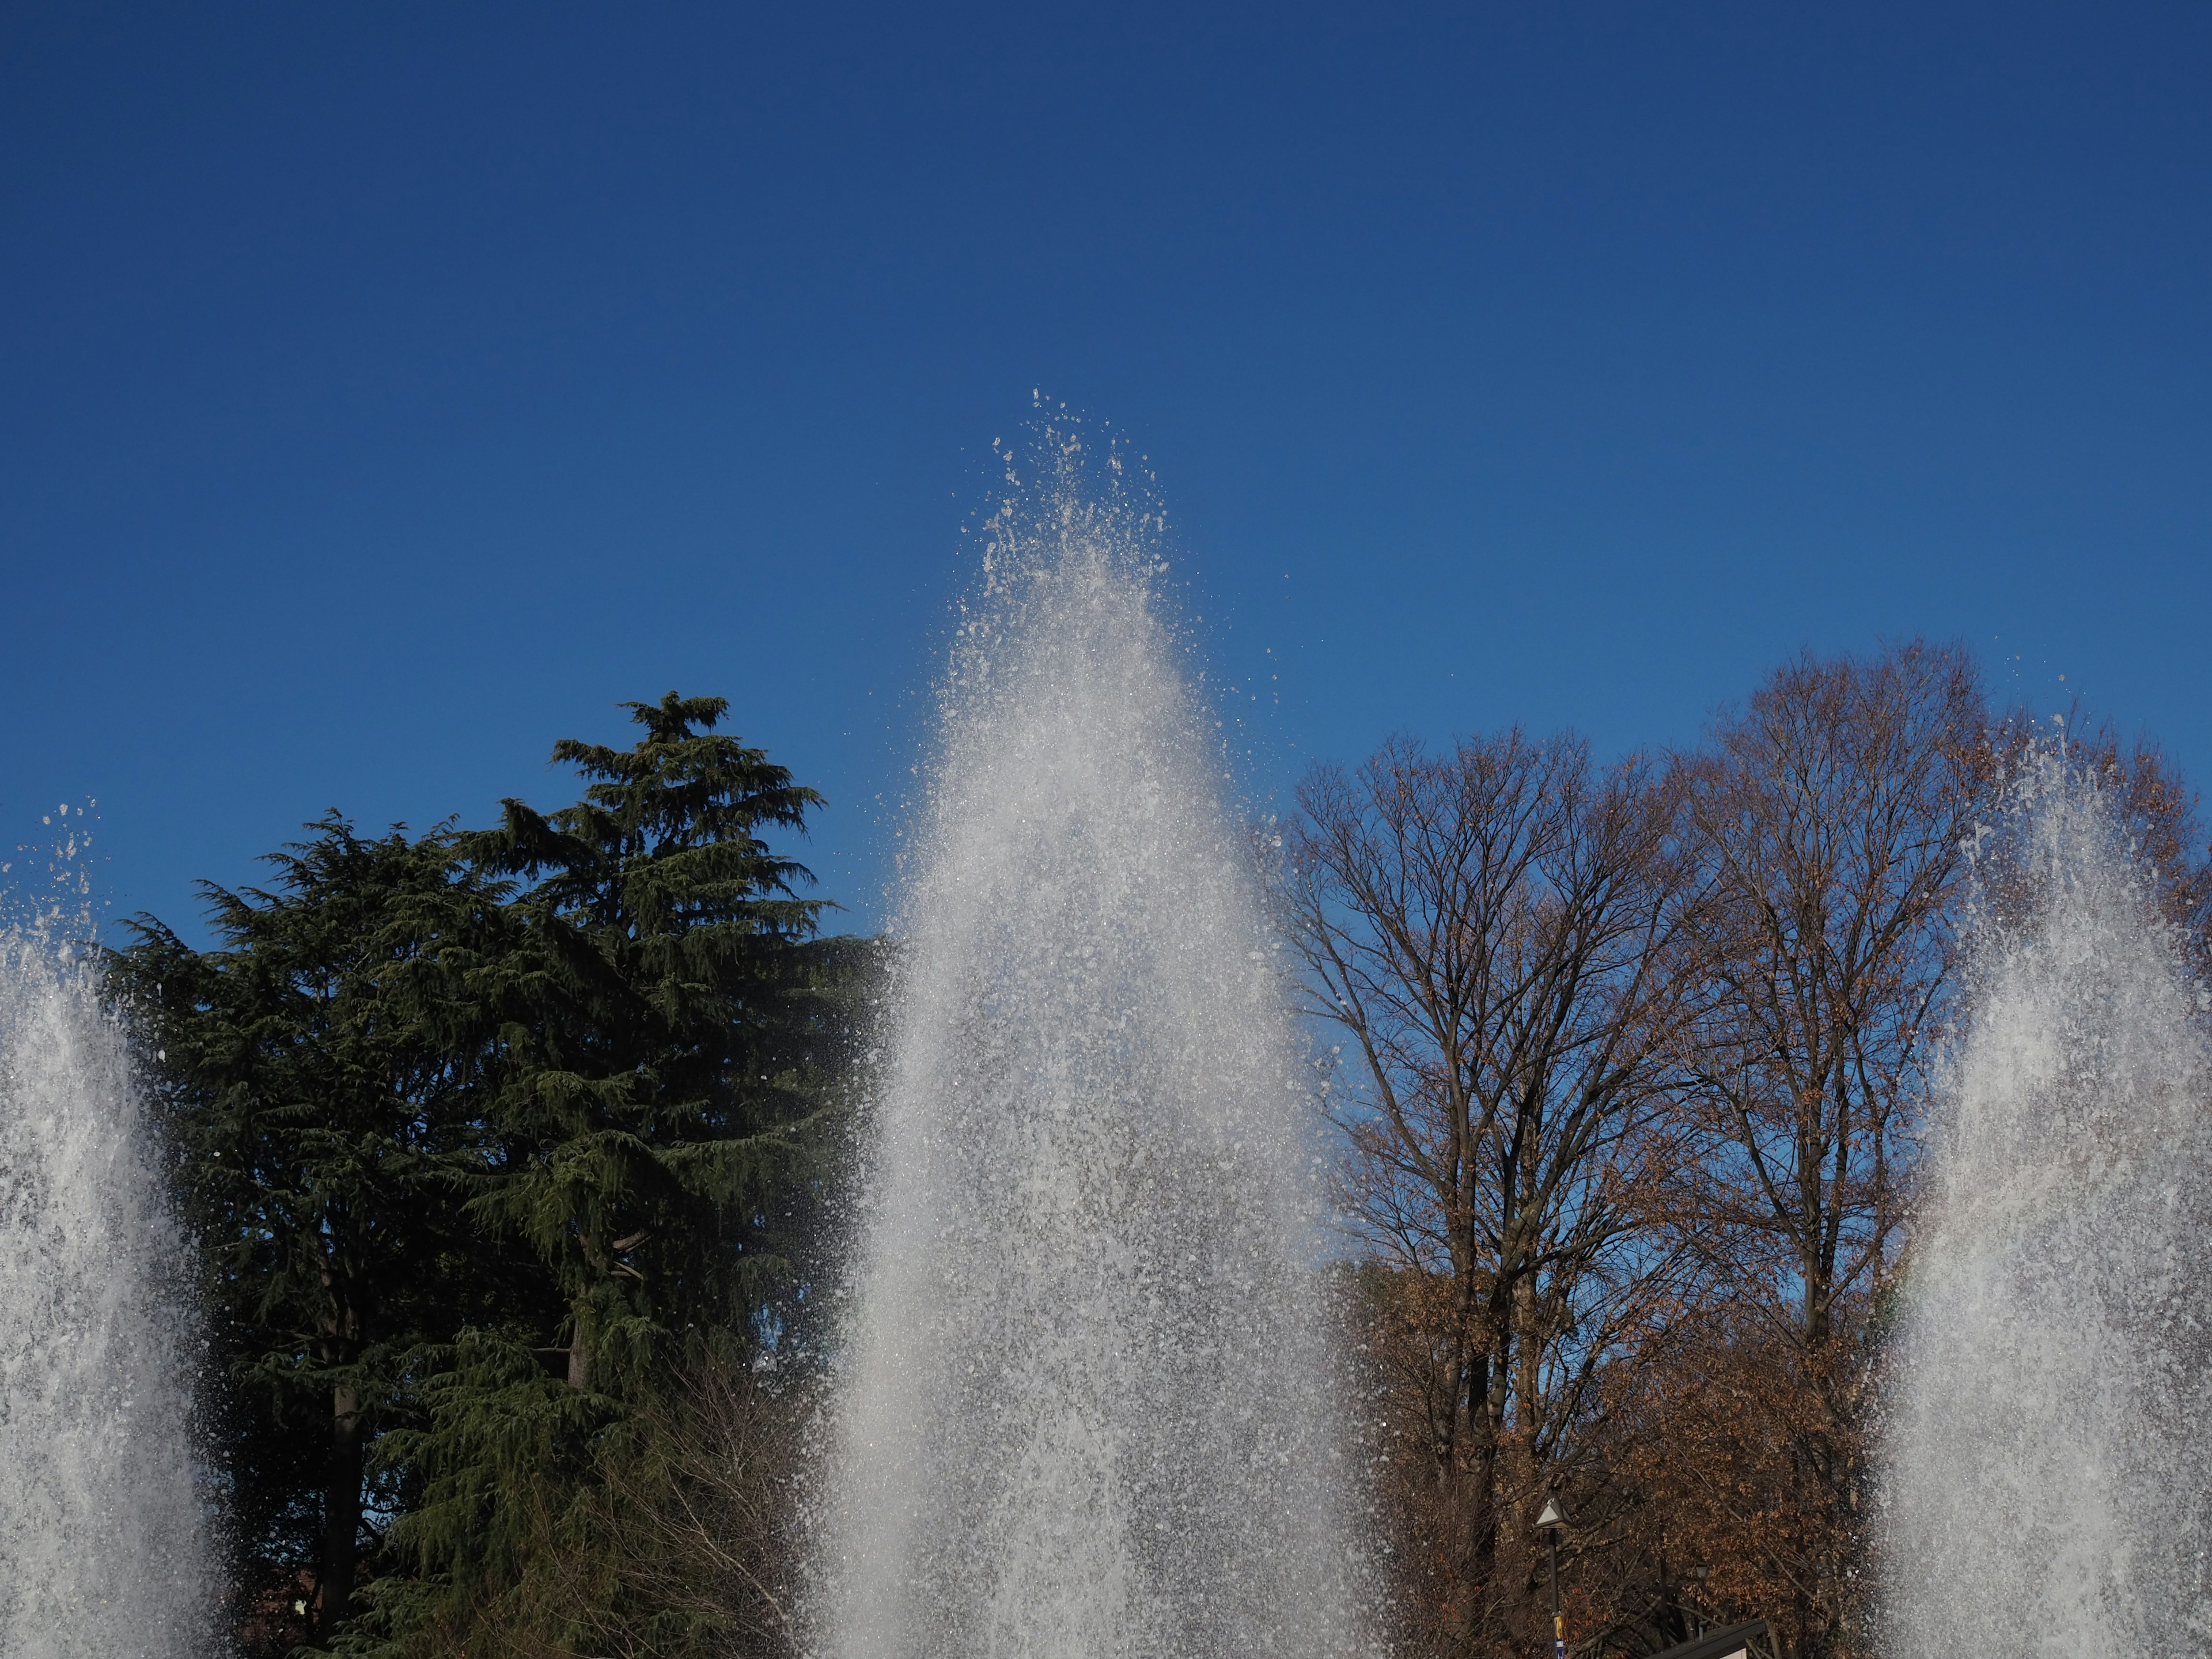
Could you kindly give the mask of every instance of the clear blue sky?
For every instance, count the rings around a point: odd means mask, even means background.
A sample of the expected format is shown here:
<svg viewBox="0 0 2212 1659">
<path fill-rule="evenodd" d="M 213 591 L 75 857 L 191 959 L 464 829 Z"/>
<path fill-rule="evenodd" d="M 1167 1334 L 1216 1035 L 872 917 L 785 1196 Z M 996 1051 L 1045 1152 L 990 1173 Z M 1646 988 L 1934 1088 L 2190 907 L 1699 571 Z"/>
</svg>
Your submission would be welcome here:
<svg viewBox="0 0 2212 1659">
<path fill-rule="evenodd" d="M 1682 741 L 1784 654 L 1919 632 L 1972 642 L 2002 694 L 2054 708 L 2076 694 L 2212 778 L 2212 7 L 2110 4 L 799 7 L 352 4 L 101 5 L 15 0 L 0 11 L 1 842 L 34 836 L 57 802 L 99 797 L 105 897 L 188 921 L 191 878 L 252 879 L 253 858 L 328 805 L 369 823 L 488 817 L 501 794 L 566 799 L 544 757 L 556 736 L 620 737 L 616 701 L 678 688 L 730 696 L 737 726 L 830 797 L 807 854 L 857 927 L 880 916 L 891 832 L 993 439 L 1015 435 L 1036 386 L 1133 436 L 1177 515 L 1201 647 L 1218 675 L 1264 689 L 1235 739 L 1255 796 L 1279 789 L 1308 756 L 1357 757 L 1389 731 L 1575 724 L 1607 750 Z"/>
</svg>

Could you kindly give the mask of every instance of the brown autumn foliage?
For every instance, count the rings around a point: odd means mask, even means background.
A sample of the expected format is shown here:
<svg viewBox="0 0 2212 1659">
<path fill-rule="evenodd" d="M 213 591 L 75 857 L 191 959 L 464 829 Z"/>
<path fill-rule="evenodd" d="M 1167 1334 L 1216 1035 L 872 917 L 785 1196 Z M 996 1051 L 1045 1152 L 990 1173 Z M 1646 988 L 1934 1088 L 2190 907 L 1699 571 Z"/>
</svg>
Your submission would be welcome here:
<svg viewBox="0 0 2212 1659">
<path fill-rule="evenodd" d="M 1799 659 L 1777 671 L 1742 708 L 1717 720 L 1706 748 L 1681 762 L 1705 889 L 1677 971 L 1699 982 L 1698 1011 L 1677 1048 L 1676 1100 L 1703 1152 L 1686 1202 L 1709 1261 L 1726 1341 L 1693 1344 L 1679 1401 L 1711 1399 L 1711 1376 L 1729 1377 L 1764 1444 L 1762 1502 L 1782 1515 L 1707 1534 L 1757 1600 L 1733 1604 L 1773 1620 L 1796 1654 L 1846 1652 L 1867 1563 L 1858 1526 L 1865 1481 L 1866 1332 L 1902 1245 L 1914 1115 L 1955 975 L 1951 924 L 1971 878 L 1967 848 L 1989 773 L 1982 694 L 1964 653 L 1914 643 L 1868 659 Z M 1669 1425 L 1684 1445 L 1696 1443 L 1695 1418 Z"/>
<path fill-rule="evenodd" d="M 1668 1354 L 1668 1363 L 1638 1381 L 1635 1401 L 1623 1409 L 1613 1474 L 1627 1496 L 1612 1544 L 1633 1591 L 1617 1596 L 1615 1631 L 1628 1653 L 1686 1638 L 1699 1624 L 1721 1625 L 1754 1616 L 1768 1620 L 1783 1652 L 1850 1651 L 1859 1601 L 1843 1598 L 1840 1634 L 1817 1622 L 1840 1574 L 1863 1563 L 1856 1492 L 1836 1503 L 1827 1483 L 1838 1432 L 1832 1401 L 1806 1381 L 1796 1349 L 1765 1321 L 1732 1322 L 1723 1308 Z M 1855 1417 L 1846 1420 L 1853 1451 L 1864 1425 Z"/>
<path fill-rule="evenodd" d="M 1285 925 L 1306 956 L 1312 1012 L 1344 1036 L 1337 1118 L 1348 1154 L 1346 1200 L 1366 1249 L 1350 1303 L 1369 1402 L 1399 1638 L 1411 1652 L 1525 1655 L 1547 1638 L 1544 1559 L 1531 1522 L 1547 1494 L 1566 1503 L 1562 1600 L 1573 1650 L 1647 1655 L 1708 1625 L 1763 1616 L 1790 1659 L 1865 1652 L 1867 1445 L 1887 1292 L 1905 1245 L 1916 1112 L 1956 979 L 1954 927 L 1971 884 L 1973 830 L 2027 738 L 2024 722 L 1991 720 L 1967 655 L 1914 641 L 1867 658 L 1801 658 L 1779 668 L 1692 753 L 1601 774 L 1579 744 L 1504 732 L 1434 756 L 1400 740 L 1354 771 L 1315 769 L 1285 856 Z M 2212 890 L 2193 800 L 2154 747 L 2075 729 L 2067 757 L 2114 792 L 2154 866 L 2166 912 L 2203 961 Z"/>
</svg>

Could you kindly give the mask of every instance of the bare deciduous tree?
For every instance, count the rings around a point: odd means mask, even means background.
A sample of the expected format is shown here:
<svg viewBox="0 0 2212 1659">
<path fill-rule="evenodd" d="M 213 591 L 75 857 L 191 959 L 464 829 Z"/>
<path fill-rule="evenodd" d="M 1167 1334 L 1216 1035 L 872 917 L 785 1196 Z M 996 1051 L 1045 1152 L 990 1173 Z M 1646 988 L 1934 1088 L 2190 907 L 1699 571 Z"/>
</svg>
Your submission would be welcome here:
<svg viewBox="0 0 2212 1659">
<path fill-rule="evenodd" d="M 1321 767 L 1306 780 L 1284 863 L 1286 923 L 1309 967 L 1313 1012 L 1346 1033 L 1352 1089 L 1339 1103 L 1358 1217 L 1390 1270 L 1370 1285 L 1391 1304 L 1391 1364 L 1419 1420 L 1432 1486 L 1433 1637 L 1461 1651 L 1524 1639 L 1536 1580 L 1528 1527 L 1544 1496 L 1573 1466 L 1602 1368 L 1647 1336 L 1683 1262 L 1645 1212 L 1674 1152 L 1659 1079 L 1674 1035 L 1680 991 L 1662 968 L 1684 910 L 1675 793 L 1641 761 L 1601 774 L 1573 738 L 1537 742 L 1514 730 L 1433 757 L 1407 739 L 1389 743 L 1355 773 Z"/>
<path fill-rule="evenodd" d="M 1791 1510 L 1786 1525 L 1736 1527 L 1736 1550 L 1766 1551 L 1763 1610 L 1804 1654 L 1833 1653 L 1845 1640 L 1862 1475 L 1862 1338 L 1901 1243 L 1912 1111 L 1950 976 L 1950 921 L 1967 872 L 1966 843 L 1990 765 L 1983 702 L 1973 666 L 1962 651 L 1911 642 L 1870 659 L 1802 658 L 1775 672 L 1743 707 L 1717 721 L 1709 748 L 1680 765 L 1704 897 L 1678 942 L 1670 973 L 1698 988 L 1698 1016 L 1683 1028 L 1677 1050 L 1683 1101 L 1706 1146 L 1698 1221 L 1711 1259 L 1726 1274 L 1735 1363 L 1763 1374 L 1779 1365 L 1804 1396 L 1763 1431 L 1786 1436 L 1790 1492 L 1776 1497 L 1772 1472 L 1730 1489 Z"/>
</svg>

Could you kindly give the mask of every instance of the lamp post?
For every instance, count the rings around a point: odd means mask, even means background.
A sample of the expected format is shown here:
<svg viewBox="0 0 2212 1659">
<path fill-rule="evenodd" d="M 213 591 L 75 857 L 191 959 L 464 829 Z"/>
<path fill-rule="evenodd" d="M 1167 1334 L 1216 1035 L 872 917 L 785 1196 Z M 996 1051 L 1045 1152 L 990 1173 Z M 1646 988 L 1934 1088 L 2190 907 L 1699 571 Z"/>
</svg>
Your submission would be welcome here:
<svg viewBox="0 0 2212 1659">
<path fill-rule="evenodd" d="M 1547 1530 L 1550 1534 L 1550 1569 L 1552 1611 L 1554 1632 L 1554 1659 L 1567 1659 L 1563 1617 L 1560 1611 L 1559 1585 L 1559 1536 L 1569 1522 L 1557 1495 L 1549 1496 L 1535 1523 L 1537 1530 Z"/>
</svg>

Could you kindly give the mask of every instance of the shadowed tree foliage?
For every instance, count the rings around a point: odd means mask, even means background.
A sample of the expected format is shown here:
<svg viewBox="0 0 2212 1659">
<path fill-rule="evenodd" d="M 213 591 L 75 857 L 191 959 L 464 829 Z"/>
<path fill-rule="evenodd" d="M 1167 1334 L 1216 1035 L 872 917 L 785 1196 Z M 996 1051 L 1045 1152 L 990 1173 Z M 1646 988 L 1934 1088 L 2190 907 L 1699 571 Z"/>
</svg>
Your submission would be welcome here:
<svg viewBox="0 0 2212 1659">
<path fill-rule="evenodd" d="M 113 964 L 117 985 L 137 1003 L 178 1149 L 185 1212 L 198 1235 L 217 1358 L 228 1381 L 216 1447 L 235 1518 L 233 1582 L 245 1621 L 276 1652 L 307 1637 L 326 1641 L 348 1613 L 361 1553 L 378 1542 L 365 1511 L 364 1458 L 372 1442 L 393 1422 L 410 1352 L 498 1307 L 518 1312 L 530 1304 L 514 1262 L 474 1235 L 459 1205 L 493 1165 L 469 1056 L 451 1054 L 413 1017 L 418 976 L 440 945 L 436 924 L 471 912 L 483 900 L 445 832 L 365 839 L 334 812 L 313 825 L 313 838 L 269 858 L 276 875 L 268 889 L 204 888 L 217 948 L 198 952 L 149 917 L 132 923 L 137 942 Z"/>
<path fill-rule="evenodd" d="M 795 1601 L 799 1570 L 794 1502 L 804 1426 L 818 1403 L 812 1376 L 769 1381 L 749 1364 L 714 1358 L 675 1370 L 612 1431 L 586 1437 L 555 1422 L 520 1425 L 520 1442 L 542 1455 L 568 1458 L 585 1449 L 588 1462 L 510 1482 L 501 1500 L 513 1508 L 506 1563 L 513 1587 L 487 1604 L 466 1608 L 424 1606 L 413 1639 L 416 1650 L 488 1659 L 664 1659 L 697 1653 L 718 1659 L 780 1659 L 798 1650 Z M 528 1395 L 528 1409 L 551 1415 L 584 1398 L 558 1383 Z"/>
<path fill-rule="evenodd" d="M 597 1370 L 647 1364 L 656 1335 L 702 1318 L 741 1323 L 762 1308 L 784 1262 L 775 1193 L 799 1147 L 793 1131 L 812 1108 L 784 1053 L 801 963 L 794 947 L 813 935 L 823 902 L 793 896 L 808 872 L 760 839 L 765 829 L 799 830 L 819 796 L 736 738 L 711 733 L 726 703 L 670 693 L 658 705 L 627 704 L 646 734 L 628 750 L 563 739 L 553 754 L 588 780 L 581 801 L 546 815 L 509 799 L 499 827 L 461 837 L 462 854 L 478 869 L 519 884 L 506 908 L 504 949 L 463 977 L 466 1000 L 491 1018 L 499 1085 L 486 1107 L 506 1149 L 497 1176 L 470 1207 L 495 1230 L 528 1241 L 556 1273 L 569 1307 L 568 1382 L 588 1389 Z"/>
<path fill-rule="evenodd" d="M 474 1224 L 535 1254 L 560 1302 L 558 1333 L 509 1322 L 476 1328 L 429 1361 L 421 1429 L 392 1437 L 384 1455 L 421 1483 L 418 1499 L 391 1535 L 400 1572 L 379 1587 L 375 1613 L 346 1650 L 392 1655 L 440 1651 L 485 1625 L 508 1626 L 574 1601 L 575 1561 L 605 1559 L 605 1512 L 596 1506 L 597 1472 L 644 1453 L 638 1417 L 687 1368 L 730 1365 L 793 1343 L 794 1264 L 823 1164 L 823 969 L 841 965 L 809 943 L 823 905 L 794 894 L 806 871 L 769 849 L 763 832 L 799 830 L 818 797 L 758 750 L 714 732 L 725 702 L 671 694 L 656 704 L 627 704 L 644 734 L 628 750 L 564 740 L 553 753 L 586 780 L 580 800 L 548 814 L 508 799 L 497 828 L 457 837 L 458 853 L 501 900 L 475 938 L 451 939 L 438 962 L 438 994 L 423 1006 L 453 1049 L 481 1055 L 479 1111 L 496 1148 L 465 1208 Z M 571 1630 L 642 1620 L 655 1653 L 689 1652 L 720 1633 L 708 1614 L 642 1607 L 631 1585 L 610 1572 L 593 1615 Z M 557 1572 L 569 1595 L 550 1597 L 546 1574 Z"/>
<path fill-rule="evenodd" d="M 365 838 L 334 812 L 283 854 L 266 890 L 206 890 L 216 946 L 203 952 L 148 917 L 112 964 L 112 987 L 134 1007 L 177 1146 L 183 1203 L 200 1242 L 222 1376 L 210 1399 L 232 1526 L 237 1639 L 250 1654 L 614 1651 L 674 1656 L 787 1641 L 778 1492 L 805 1395 L 843 1108 L 876 952 L 866 941 L 814 939 L 823 902 L 797 896 L 808 874 L 765 839 L 799 830 L 818 798 L 758 750 L 716 732 L 725 704 L 673 694 L 629 708 L 642 733 L 626 749 L 565 740 L 554 757 L 581 775 L 580 799 L 550 813 L 510 800 L 492 830 Z M 690 1540 L 714 1571 L 696 1583 L 623 1559 L 641 1537 Z M 750 1516 L 740 1556 L 715 1555 L 697 1515 Z M 742 1479 L 695 1462 L 740 1442 L 751 1448 Z"/>
</svg>

